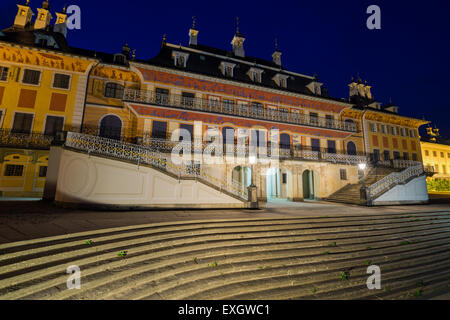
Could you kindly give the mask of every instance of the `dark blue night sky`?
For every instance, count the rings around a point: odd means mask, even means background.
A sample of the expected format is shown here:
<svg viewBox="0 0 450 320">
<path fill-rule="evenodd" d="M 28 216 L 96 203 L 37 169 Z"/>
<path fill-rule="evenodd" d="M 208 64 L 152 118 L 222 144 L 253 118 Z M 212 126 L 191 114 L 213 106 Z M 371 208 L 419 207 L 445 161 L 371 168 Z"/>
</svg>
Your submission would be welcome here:
<svg viewBox="0 0 450 320">
<path fill-rule="evenodd" d="M 377 100 L 386 103 L 390 100 L 400 107 L 400 114 L 420 118 L 424 117 L 440 128 L 443 135 L 450 139 L 450 100 L 447 95 L 450 91 L 448 78 L 450 73 L 450 1 L 429 0 L 425 1 L 334 1 L 323 0 L 319 1 L 186 1 L 172 0 L 158 1 L 130 0 L 126 1 L 110 0 L 50 0 L 52 12 L 61 9 L 66 3 L 80 5 L 82 12 L 82 30 L 69 31 L 69 43 L 74 46 L 108 52 L 117 52 L 126 41 L 136 50 L 138 59 L 152 58 L 159 51 L 163 33 L 167 34 L 167 41 L 176 44 L 188 42 L 188 30 L 192 23 L 192 16 L 196 15 L 199 32 L 199 43 L 226 49 L 231 49 L 230 43 L 235 31 L 235 16 L 240 16 L 240 30 L 246 37 L 245 47 L 247 55 L 263 58 L 270 60 L 274 47 L 274 37 L 278 38 L 279 50 L 283 52 L 282 61 L 284 66 L 290 70 L 309 75 L 316 73 L 332 95 L 339 98 L 348 98 L 348 82 L 359 73 L 362 79 L 368 81 Z M 16 12 L 15 1 L 1 0 L 0 9 L 0 29 L 12 25 Z M 381 30 L 369 30 L 366 26 L 366 8 L 373 3 L 381 7 Z M 42 1 L 31 0 L 32 8 L 41 7 Z"/>
</svg>

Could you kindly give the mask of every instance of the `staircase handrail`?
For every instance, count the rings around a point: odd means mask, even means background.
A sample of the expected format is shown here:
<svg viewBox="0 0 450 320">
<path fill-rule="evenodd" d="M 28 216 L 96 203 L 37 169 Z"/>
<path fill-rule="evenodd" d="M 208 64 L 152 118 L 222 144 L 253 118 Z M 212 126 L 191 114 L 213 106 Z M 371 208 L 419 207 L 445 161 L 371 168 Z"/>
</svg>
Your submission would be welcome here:
<svg viewBox="0 0 450 320">
<path fill-rule="evenodd" d="M 235 180 L 230 185 L 226 180 L 215 177 L 208 173 L 200 167 L 191 166 L 185 164 L 177 165 L 170 161 L 170 157 L 165 154 L 150 148 L 121 141 L 102 137 L 73 132 L 68 132 L 66 137 L 65 146 L 90 153 L 101 154 L 116 158 L 132 161 L 138 164 L 148 164 L 156 167 L 162 170 L 173 174 L 181 178 L 198 178 L 203 180 L 217 188 L 228 192 L 246 201 L 248 200 L 248 190 Z"/>
</svg>

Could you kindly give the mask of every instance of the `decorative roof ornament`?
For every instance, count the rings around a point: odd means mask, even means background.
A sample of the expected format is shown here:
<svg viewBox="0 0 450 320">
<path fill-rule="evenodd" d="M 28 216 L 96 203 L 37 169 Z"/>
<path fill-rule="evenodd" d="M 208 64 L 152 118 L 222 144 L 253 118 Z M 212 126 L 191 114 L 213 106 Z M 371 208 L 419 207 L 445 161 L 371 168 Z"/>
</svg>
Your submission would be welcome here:
<svg viewBox="0 0 450 320">
<path fill-rule="evenodd" d="M 166 44 L 166 34 L 163 34 L 162 45 L 163 46 L 167 45 Z"/>
<path fill-rule="evenodd" d="M 133 49 L 132 54 L 132 60 L 135 60 L 136 56 L 136 49 Z"/>
<path fill-rule="evenodd" d="M 237 15 L 236 20 L 236 34 L 239 34 L 239 18 Z"/>
<path fill-rule="evenodd" d="M 48 0 L 45 0 L 42 5 L 42 8 L 48 10 L 50 9 L 50 5 Z"/>
<path fill-rule="evenodd" d="M 278 51 L 278 41 L 276 36 L 275 39 L 275 51 Z"/>
<path fill-rule="evenodd" d="M 196 27 L 196 16 L 192 16 L 193 24 L 192 25 L 192 29 L 197 30 Z"/>
<path fill-rule="evenodd" d="M 29 6 L 30 0 L 27 0 L 25 5 L 28 6 Z"/>
<path fill-rule="evenodd" d="M 64 13 L 65 15 L 67 8 L 66 10 L 67 4 L 65 4 L 63 8 L 62 13 Z"/>
</svg>

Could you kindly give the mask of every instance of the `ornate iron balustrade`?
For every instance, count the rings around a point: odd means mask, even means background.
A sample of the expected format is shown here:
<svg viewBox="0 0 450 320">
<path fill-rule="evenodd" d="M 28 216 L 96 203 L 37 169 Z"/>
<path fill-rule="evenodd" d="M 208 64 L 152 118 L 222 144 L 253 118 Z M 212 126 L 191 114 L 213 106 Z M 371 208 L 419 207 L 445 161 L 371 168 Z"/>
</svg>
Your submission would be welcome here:
<svg viewBox="0 0 450 320">
<path fill-rule="evenodd" d="M 180 179 L 186 177 L 202 179 L 208 183 L 222 190 L 226 191 L 235 195 L 246 201 L 248 200 L 248 196 L 247 189 L 237 182 L 229 183 L 226 180 L 220 179 L 211 175 L 196 164 L 188 165 L 187 164 L 177 165 L 172 162 L 169 155 L 163 153 L 153 148 L 123 142 L 111 139 L 79 133 L 69 132 L 66 138 L 65 146 L 76 149 L 85 151 L 89 153 L 104 155 L 115 158 L 131 161 L 138 164 L 148 164 L 175 175 Z"/>
<path fill-rule="evenodd" d="M 424 169 L 421 163 L 417 165 L 413 166 L 407 168 L 401 172 L 394 172 L 392 173 L 368 187 L 367 188 L 367 192 L 368 200 L 373 200 L 384 191 L 390 189 L 396 185 L 400 184 L 405 182 L 413 177 L 419 176 L 424 173 Z"/>
<path fill-rule="evenodd" d="M 291 124 L 315 127 L 338 130 L 353 132 L 359 132 L 356 123 L 320 117 L 312 117 L 297 113 L 288 113 L 261 107 L 261 105 L 256 105 L 244 106 L 237 104 L 231 104 L 226 102 L 211 100 L 200 98 L 193 98 L 180 95 L 176 95 L 172 94 L 168 95 L 157 93 L 153 91 L 139 90 L 128 88 L 124 91 L 123 100 L 147 104 L 153 104 L 193 110 L 211 112 L 264 120 L 268 120 L 282 122 Z"/>
<path fill-rule="evenodd" d="M 3 147 L 28 148 L 45 149 L 49 149 L 52 142 L 54 138 L 54 136 L 45 135 L 41 133 L 36 132 L 24 133 L 16 133 L 11 130 L 4 130 L 0 130 L 0 146 Z"/>
</svg>

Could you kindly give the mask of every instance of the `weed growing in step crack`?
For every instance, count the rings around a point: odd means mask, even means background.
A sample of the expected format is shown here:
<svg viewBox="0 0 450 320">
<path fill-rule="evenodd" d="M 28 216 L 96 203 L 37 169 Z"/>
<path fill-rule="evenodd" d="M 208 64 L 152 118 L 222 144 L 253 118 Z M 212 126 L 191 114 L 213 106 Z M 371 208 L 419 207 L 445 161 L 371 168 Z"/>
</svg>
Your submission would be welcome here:
<svg viewBox="0 0 450 320">
<path fill-rule="evenodd" d="M 389 292 L 391 289 L 390 285 L 386 285 L 384 289 L 385 291 Z"/>
<path fill-rule="evenodd" d="M 399 244 L 402 245 L 407 245 L 412 243 L 409 241 L 403 241 Z"/>
<path fill-rule="evenodd" d="M 217 267 L 218 265 L 219 264 L 215 261 L 210 264 L 208 264 L 208 267 Z"/>
<path fill-rule="evenodd" d="M 341 271 L 340 278 L 342 280 L 348 280 L 349 274 L 349 272 L 343 271 L 342 273 Z"/>
<path fill-rule="evenodd" d="M 368 266 L 372 265 L 371 264 L 371 260 L 366 260 L 365 264 Z"/>
<path fill-rule="evenodd" d="M 329 246 L 334 247 L 336 247 L 337 246 L 336 242 L 331 242 Z"/>
<path fill-rule="evenodd" d="M 418 297 L 422 295 L 422 290 L 423 292 L 422 288 L 417 288 L 414 294 L 415 297 Z"/>
<path fill-rule="evenodd" d="M 194 263 L 198 264 L 197 259 L 197 257 L 194 257 L 193 260 Z"/>
<path fill-rule="evenodd" d="M 317 290 L 315 289 L 317 288 L 312 288 L 312 294 L 315 294 Z"/>
<path fill-rule="evenodd" d="M 127 251 L 120 251 L 118 254 L 119 257 L 125 257 L 127 255 Z"/>
<path fill-rule="evenodd" d="M 93 243 L 92 240 L 88 240 L 84 243 L 87 245 L 91 245 Z"/>
</svg>

